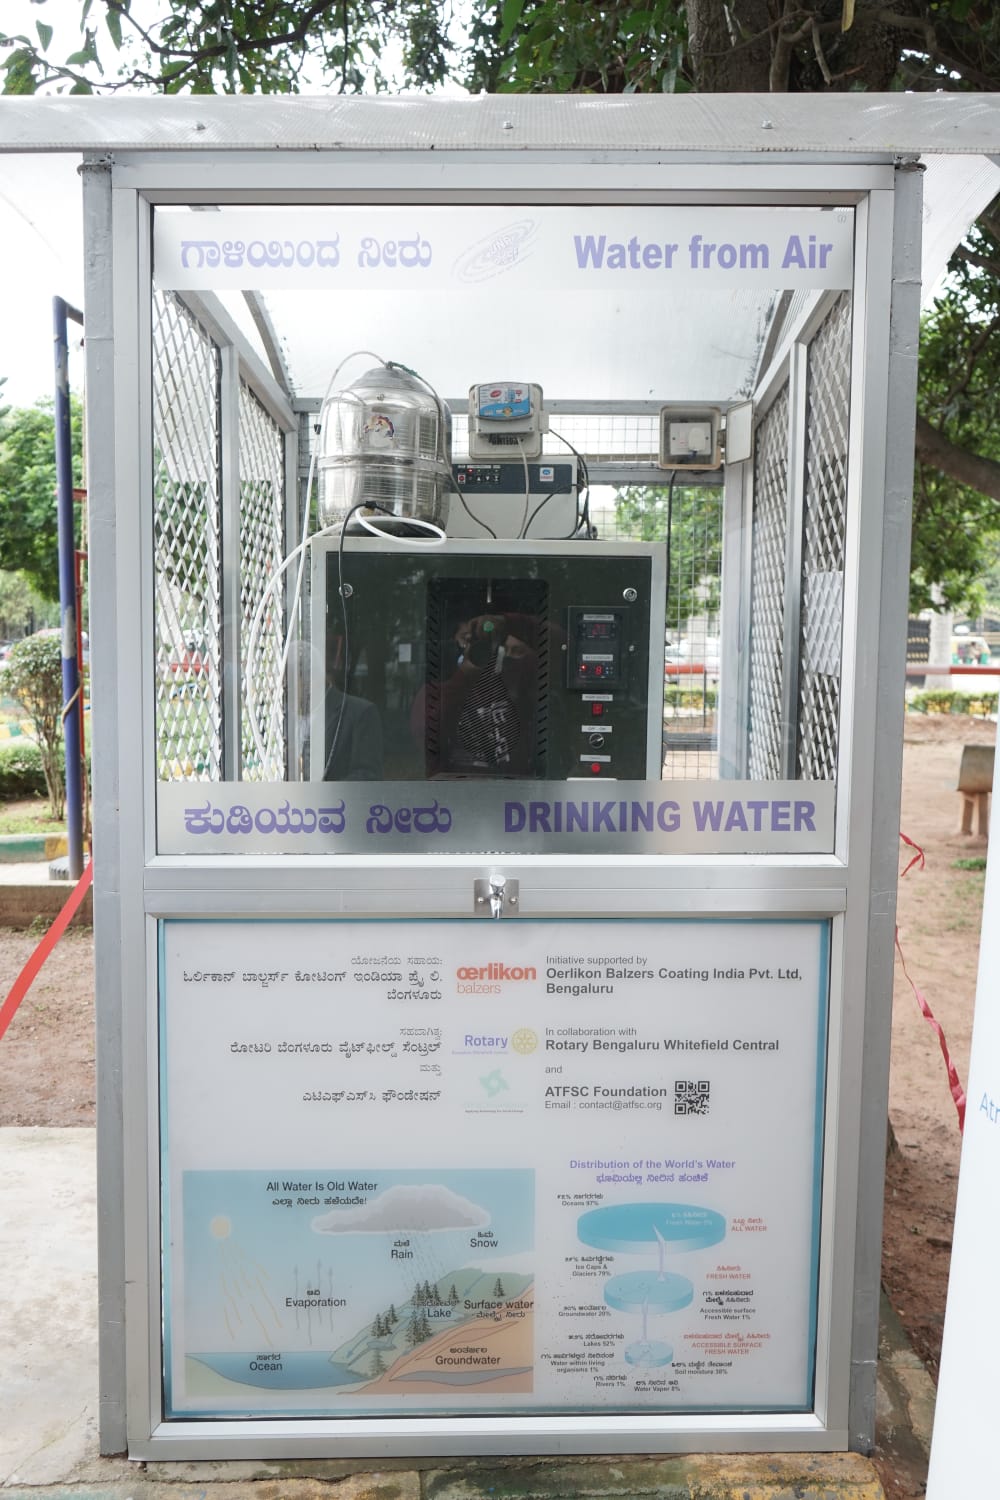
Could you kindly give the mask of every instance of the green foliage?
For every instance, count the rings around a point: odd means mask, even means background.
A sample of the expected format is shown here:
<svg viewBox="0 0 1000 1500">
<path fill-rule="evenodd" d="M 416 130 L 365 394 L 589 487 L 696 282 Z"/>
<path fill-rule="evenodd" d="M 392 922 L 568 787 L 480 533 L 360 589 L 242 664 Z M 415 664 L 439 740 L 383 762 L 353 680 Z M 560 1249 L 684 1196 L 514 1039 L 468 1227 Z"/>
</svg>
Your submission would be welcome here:
<svg viewBox="0 0 1000 1500">
<path fill-rule="evenodd" d="M 62 709 L 63 703 L 61 643 L 57 636 L 34 635 L 16 643 L 11 649 L 3 670 L 3 689 L 5 694 L 15 700 L 33 720 L 38 741 L 46 785 L 53 817 L 62 818 L 65 807 L 65 795 L 62 759 Z"/>
<path fill-rule="evenodd" d="M 595 5 L 586 0 L 505 0 L 501 4 L 476 6 L 472 11 L 466 83 L 472 91 L 586 93 L 673 92 L 690 88 L 689 72 L 686 68 L 686 8 L 670 0 Z"/>
<path fill-rule="evenodd" d="M 0 61 L 4 93 L 32 93 L 43 87 L 71 92 L 108 92 L 137 87 L 161 93 L 288 94 L 323 86 L 341 94 L 389 88 L 395 81 L 386 76 L 381 60 L 388 49 L 402 60 L 406 84 L 429 88 L 446 78 L 453 49 L 447 33 L 448 14 L 432 0 L 409 0 L 372 6 L 364 0 L 258 0 L 252 7 L 230 0 L 164 0 L 160 7 L 132 6 L 132 0 L 82 0 L 79 45 L 61 58 L 48 24 L 36 22 L 37 36 L 0 34 Z"/>
<path fill-rule="evenodd" d="M 670 571 L 668 582 L 668 621 L 683 624 L 690 615 L 716 614 L 720 608 L 719 583 L 721 572 L 721 515 L 723 495 L 721 487 L 698 487 L 677 485 L 670 502 L 668 487 L 624 486 L 616 495 L 616 522 L 618 534 L 634 540 L 666 541 L 668 512 L 671 518 Z"/>
<path fill-rule="evenodd" d="M 965 260 L 966 253 L 995 259 L 1000 272 L 1000 243 L 981 229 L 975 231 L 952 261 L 950 284 L 933 309 L 922 320 L 918 409 L 936 431 L 957 447 L 1000 464 L 1000 434 L 993 419 L 996 387 L 1000 382 L 1000 279 Z M 995 564 L 1000 546 L 1000 501 L 926 462 L 918 461 L 915 468 L 911 600 L 912 613 L 935 605 L 931 586 L 939 586 L 938 607 L 965 608 L 976 614 L 985 602 L 984 577 Z"/>
<path fill-rule="evenodd" d="M 0 802 L 46 795 L 47 789 L 41 753 L 38 745 L 29 740 L 0 744 Z"/>
<path fill-rule="evenodd" d="M 983 856 L 974 856 L 966 858 L 960 858 L 952 862 L 952 868 L 976 873 L 985 872 L 987 865 L 987 859 Z"/>
<path fill-rule="evenodd" d="M 968 715 L 984 718 L 997 713 L 999 695 L 995 692 L 967 692 L 939 689 L 915 693 L 908 701 L 907 706 L 910 711 L 933 715 Z"/>
<path fill-rule="evenodd" d="M 0 568 L 24 573 L 33 588 L 44 600 L 58 599 L 58 553 L 54 419 L 51 399 L 29 408 L 0 410 Z M 71 415 L 74 485 L 82 482 L 82 423 L 79 403 L 74 401 Z"/>
<path fill-rule="evenodd" d="M 32 586 L 26 574 L 0 569 L 0 638 L 7 640 L 18 638 L 37 629 L 58 624 L 60 615 L 59 605 L 55 601 L 43 599 Z"/>
<path fill-rule="evenodd" d="M 702 711 L 714 709 L 717 704 L 717 690 L 709 685 L 705 690 L 668 682 L 664 690 L 664 704 L 666 709 L 676 711 L 680 709 Z"/>
</svg>

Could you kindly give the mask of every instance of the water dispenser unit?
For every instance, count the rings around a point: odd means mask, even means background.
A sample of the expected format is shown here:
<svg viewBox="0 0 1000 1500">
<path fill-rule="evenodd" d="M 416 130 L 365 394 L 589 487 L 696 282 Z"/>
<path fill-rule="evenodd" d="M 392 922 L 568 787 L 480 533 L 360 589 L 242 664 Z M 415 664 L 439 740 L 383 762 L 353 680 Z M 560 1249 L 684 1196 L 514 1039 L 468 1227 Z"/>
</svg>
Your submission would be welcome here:
<svg viewBox="0 0 1000 1500">
<path fill-rule="evenodd" d="M 354 506 L 366 503 L 389 509 L 400 520 L 415 519 L 440 525 L 446 516 L 452 483 L 450 414 L 446 405 L 421 380 L 399 365 L 390 364 L 370 369 L 351 384 L 327 399 L 322 412 L 317 461 L 319 514 L 323 527 L 343 521 Z"/>
<path fill-rule="evenodd" d="M 310 778 L 333 780 L 642 780 L 661 776 L 665 559 L 662 544 L 458 540 L 424 551 L 384 540 L 352 538 L 341 559 L 336 539 L 326 539 L 314 549 L 312 594 L 314 639 L 325 638 L 327 650 L 314 652 Z M 340 591 L 341 564 L 351 591 Z"/>
</svg>

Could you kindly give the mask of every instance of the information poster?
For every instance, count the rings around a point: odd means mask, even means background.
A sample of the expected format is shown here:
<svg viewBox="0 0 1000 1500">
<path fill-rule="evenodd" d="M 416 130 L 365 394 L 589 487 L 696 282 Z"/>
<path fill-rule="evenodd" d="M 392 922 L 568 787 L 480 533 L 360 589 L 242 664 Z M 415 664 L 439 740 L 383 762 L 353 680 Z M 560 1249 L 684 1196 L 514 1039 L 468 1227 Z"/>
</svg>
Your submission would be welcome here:
<svg viewBox="0 0 1000 1500">
<path fill-rule="evenodd" d="M 165 1370 L 167 1416 L 410 1416 L 418 1413 L 803 1411 L 812 1404 L 829 927 L 821 921 L 164 921 L 159 929 Z"/>
</svg>

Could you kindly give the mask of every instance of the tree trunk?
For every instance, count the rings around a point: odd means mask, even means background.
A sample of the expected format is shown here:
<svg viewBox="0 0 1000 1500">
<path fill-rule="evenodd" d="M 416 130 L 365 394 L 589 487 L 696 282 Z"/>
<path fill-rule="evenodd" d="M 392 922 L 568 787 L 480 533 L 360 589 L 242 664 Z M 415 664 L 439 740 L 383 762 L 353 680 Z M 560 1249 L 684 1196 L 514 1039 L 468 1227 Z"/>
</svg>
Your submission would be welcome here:
<svg viewBox="0 0 1000 1500">
<path fill-rule="evenodd" d="M 695 86 L 698 93 L 739 92 L 766 92 L 769 88 L 771 53 L 770 25 L 771 21 L 767 0 L 748 0 L 737 7 L 730 7 L 721 0 L 688 0 L 687 8 L 689 53 L 695 77 Z"/>
<path fill-rule="evenodd" d="M 1000 504 L 1000 463 L 988 458 L 980 456 L 954 444 L 930 424 L 927 419 L 917 414 L 915 448 L 917 457 L 955 481 L 976 490 Z"/>
</svg>

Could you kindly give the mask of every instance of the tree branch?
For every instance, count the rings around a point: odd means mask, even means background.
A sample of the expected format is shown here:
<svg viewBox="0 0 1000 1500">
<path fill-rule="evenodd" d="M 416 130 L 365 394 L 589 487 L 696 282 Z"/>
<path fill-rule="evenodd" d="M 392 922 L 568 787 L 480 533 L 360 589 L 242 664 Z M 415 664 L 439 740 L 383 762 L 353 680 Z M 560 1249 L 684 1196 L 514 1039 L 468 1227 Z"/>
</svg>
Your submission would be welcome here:
<svg viewBox="0 0 1000 1500">
<path fill-rule="evenodd" d="M 793 0 L 785 0 L 784 11 L 775 39 L 769 80 L 770 92 L 787 92 L 791 60 L 795 46 L 811 34 L 814 17 L 809 13 L 799 27 L 792 31 L 783 29 L 794 15 L 801 14 L 801 8 L 795 5 Z"/>
<path fill-rule="evenodd" d="M 232 45 L 237 53 L 267 52 L 283 46 L 301 44 L 308 39 L 314 21 L 332 8 L 331 0 L 315 0 L 306 10 L 300 23 L 293 29 L 282 34 L 262 36 L 252 35 L 238 39 L 232 38 Z M 121 0 L 109 0 L 109 8 L 128 18 L 156 56 L 166 59 L 174 58 L 195 61 L 209 60 L 226 54 L 230 49 L 230 42 L 226 41 L 200 47 L 183 48 L 156 41 L 150 34 L 133 21 Z"/>
<path fill-rule="evenodd" d="M 975 372 L 976 359 L 1000 325 L 1000 314 L 995 314 L 988 322 L 982 325 L 966 351 L 964 375 L 953 382 L 948 391 L 943 404 L 946 410 L 962 394 L 967 390 Z"/>
<path fill-rule="evenodd" d="M 1000 260 L 979 254 L 960 245 L 953 253 L 958 258 L 989 273 L 994 276 L 1000 278 Z"/>
<path fill-rule="evenodd" d="M 930 60 L 943 69 L 961 76 L 967 83 L 980 90 L 990 91 L 996 88 L 996 77 L 984 73 L 967 60 L 958 60 L 944 51 L 932 22 L 918 15 L 905 15 L 886 7 L 880 7 L 872 11 L 872 17 L 889 28 L 919 36 L 923 39 L 923 49 Z"/>
<path fill-rule="evenodd" d="M 960 484 L 976 490 L 1000 505 L 1000 463 L 960 448 L 931 425 L 929 421 L 918 413 L 916 421 L 915 451 L 918 458 Z"/>
</svg>

